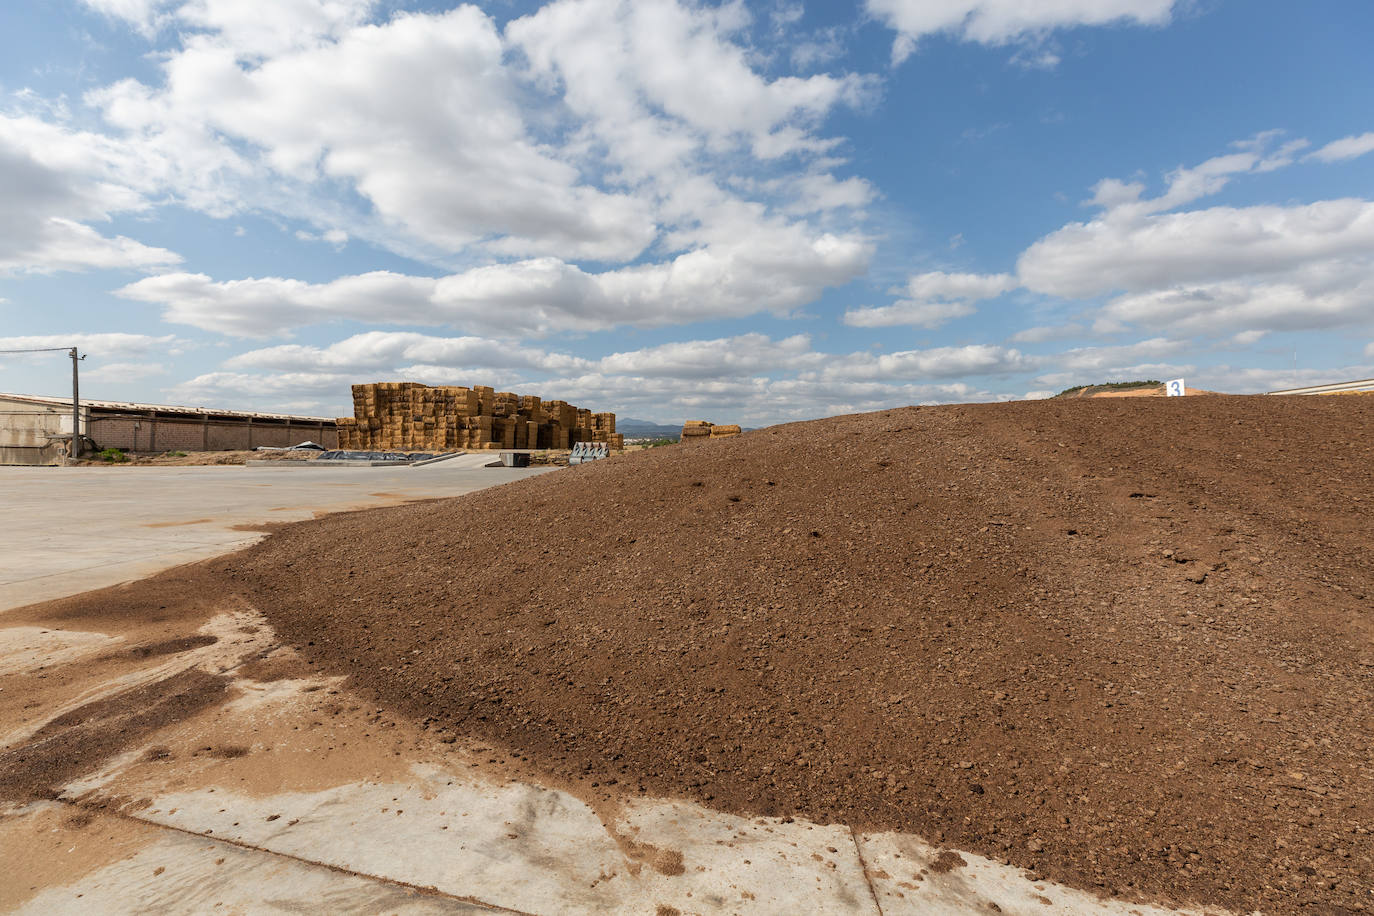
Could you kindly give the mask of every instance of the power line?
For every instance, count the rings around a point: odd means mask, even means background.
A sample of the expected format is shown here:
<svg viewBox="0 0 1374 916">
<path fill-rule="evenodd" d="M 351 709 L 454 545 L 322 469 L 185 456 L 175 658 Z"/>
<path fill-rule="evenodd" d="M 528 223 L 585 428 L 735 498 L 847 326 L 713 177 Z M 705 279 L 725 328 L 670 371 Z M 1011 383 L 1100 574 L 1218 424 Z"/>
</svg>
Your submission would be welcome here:
<svg viewBox="0 0 1374 916">
<path fill-rule="evenodd" d="M 79 355 L 78 346 L 69 347 L 23 348 L 0 349 L 0 355 L 51 352 L 68 352 L 72 361 L 72 389 L 70 450 L 69 455 L 74 460 L 80 457 L 81 449 L 81 418 L 78 376 L 78 365 L 86 357 Z M 89 409 L 88 411 L 88 429 L 89 427 Z"/>
</svg>

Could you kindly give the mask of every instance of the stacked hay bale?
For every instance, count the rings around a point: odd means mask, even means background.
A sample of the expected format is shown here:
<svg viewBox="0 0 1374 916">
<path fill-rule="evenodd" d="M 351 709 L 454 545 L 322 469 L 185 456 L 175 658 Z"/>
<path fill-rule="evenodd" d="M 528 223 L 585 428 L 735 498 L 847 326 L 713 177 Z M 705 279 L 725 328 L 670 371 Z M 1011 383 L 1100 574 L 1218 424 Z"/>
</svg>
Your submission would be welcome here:
<svg viewBox="0 0 1374 916">
<path fill-rule="evenodd" d="M 603 441 L 615 448 L 623 448 L 623 437 L 614 433 L 615 418 L 613 413 L 594 414 L 561 401 L 544 401 L 536 396 L 494 391 L 491 387 L 431 386 L 407 382 L 353 385 L 354 417 L 337 420 L 340 449 L 451 451 L 466 449 L 565 449 L 577 442 Z"/>
<path fill-rule="evenodd" d="M 616 433 L 615 428 L 615 414 L 606 412 L 591 414 L 592 441 L 610 444 L 614 448 L 623 448 L 623 436 Z"/>
<path fill-rule="evenodd" d="M 680 442 L 685 443 L 705 441 L 709 439 L 727 438 L 739 435 L 742 431 L 740 425 L 730 424 L 714 424 L 708 421 L 690 420 L 685 423 L 680 436 Z"/>
<path fill-rule="evenodd" d="M 686 443 L 704 441 L 710 437 L 713 424 L 707 421 L 698 421 L 688 420 L 685 424 L 680 435 L 680 443 Z"/>
</svg>

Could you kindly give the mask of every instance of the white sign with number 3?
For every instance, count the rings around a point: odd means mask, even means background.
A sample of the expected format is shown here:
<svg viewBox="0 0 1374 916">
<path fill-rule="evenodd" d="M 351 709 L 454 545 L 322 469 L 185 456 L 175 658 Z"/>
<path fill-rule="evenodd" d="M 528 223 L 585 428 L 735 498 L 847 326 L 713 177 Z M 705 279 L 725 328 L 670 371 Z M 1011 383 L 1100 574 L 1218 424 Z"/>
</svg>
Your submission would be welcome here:
<svg viewBox="0 0 1374 916">
<path fill-rule="evenodd" d="M 1166 396 L 1183 396 L 1186 394 L 1185 381 L 1182 377 L 1178 379 L 1170 380 L 1166 382 Z"/>
</svg>

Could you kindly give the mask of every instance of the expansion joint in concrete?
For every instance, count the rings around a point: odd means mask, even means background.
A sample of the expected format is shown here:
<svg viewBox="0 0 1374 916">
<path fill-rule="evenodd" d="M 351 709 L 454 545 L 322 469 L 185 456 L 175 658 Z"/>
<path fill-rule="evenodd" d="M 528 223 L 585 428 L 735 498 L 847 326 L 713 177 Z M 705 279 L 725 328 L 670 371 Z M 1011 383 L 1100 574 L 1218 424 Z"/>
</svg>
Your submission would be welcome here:
<svg viewBox="0 0 1374 916">
<path fill-rule="evenodd" d="M 850 825 L 849 830 L 856 852 L 863 876 L 878 915 L 883 916 L 882 908 L 876 890 L 873 885 L 869 872 L 869 868 L 863 854 L 862 845 L 854 828 Z"/>
<path fill-rule="evenodd" d="M 331 864 L 269 849 L 256 845 L 158 822 L 125 812 L 115 811 L 92 804 L 70 799 L 58 798 L 57 802 L 85 811 L 97 811 L 104 815 L 117 817 L 150 827 L 180 834 L 200 840 L 267 855 L 335 873 L 404 889 L 423 896 L 438 897 L 500 913 L 516 916 L 539 916 L 528 912 L 505 907 L 475 898 L 443 892 L 432 886 L 420 886 L 392 878 L 354 870 Z"/>
</svg>

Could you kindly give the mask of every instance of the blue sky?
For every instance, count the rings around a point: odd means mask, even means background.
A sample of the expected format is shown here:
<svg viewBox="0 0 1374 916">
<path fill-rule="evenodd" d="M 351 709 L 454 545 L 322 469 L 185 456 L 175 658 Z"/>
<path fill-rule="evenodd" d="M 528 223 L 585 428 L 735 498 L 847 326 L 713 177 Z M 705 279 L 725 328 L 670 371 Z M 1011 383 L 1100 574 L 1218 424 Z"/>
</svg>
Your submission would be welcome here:
<svg viewBox="0 0 1374 916">
<path fill-rule="evenodd" d="M 897 405 L 1038 397 L 1081 382 L 1186 376 L 1190 385 L 1238 393 L 1374 375 L 1374 73 L 1367 50 L 1374 6 L 1362 0 L 864 0 L 848 3 L 563 0 L 458 6 L 355 0 L 37 0 L 0 7 L 0 348 L 81 345 L 87 396 L 332 415 L 347 412 L 349 383 L 393 379 L 496 386 L 671 423 L 693 416 L 753 425 Z M 63 394 L 69 371 L 60 354 L 0 358 L 0 391 Z"/>
</svg>

